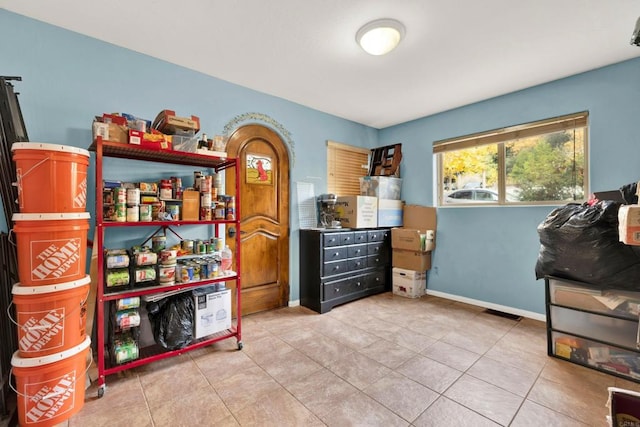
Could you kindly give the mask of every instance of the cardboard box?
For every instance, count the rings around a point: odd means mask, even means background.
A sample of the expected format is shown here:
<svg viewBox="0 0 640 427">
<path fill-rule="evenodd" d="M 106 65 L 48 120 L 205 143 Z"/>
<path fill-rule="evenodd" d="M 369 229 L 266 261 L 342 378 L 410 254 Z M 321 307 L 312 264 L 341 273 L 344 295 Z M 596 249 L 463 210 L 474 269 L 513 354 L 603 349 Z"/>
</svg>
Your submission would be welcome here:
<svg viewBox="0 0 640 427">
<path fill-rule="evenodd" d="M 426 271 L 421 272 L 394 267 L 392 270 L 393 294 L 410 298 L 418 298 L 426 293 L 426 279 L 427 281 Z"/>
<path fill-rule="evenodd" d="M 423 230 L 436 230 L 437 228 L 436 208 L 432 207 L 416 205 L 405 205 L 403 212 L 403 228 L 411 228 Z"/>
<path fill-rule="evenodd" d="M 378 200 L 376 197 L 364 196 L 345 196 L 338 197 L 335 207 L 337 218 L 341 223 L 342 227 L 349 228 L 374 228 L 378 226 L 377 220 L 378 218 Z"/>
<path fill-rule="evenodd" d="M 113 142 L 122 143 L 126 144 L 128 141 L 128 130 L 127 126 L 113 123 L 105 123 L 94 121 L 93 124 L 93 139 L 95 140 L 99 135 L 103 140 Z"/>
<path fill-rule="evenodd" d="M 400 200 L 401 198 L 401 188 L 402 180 L 401 178 L 381 176 L 366 176 L 360 178 L 360 195 L 377 197 L 381 199 Z"/>
<path fill-rule="evenodd" d="M 194 337 L 197 339 L 231 328 L 231 289 L 215 292 L 215 287 L 209 286 L 192 291 L 194 299 Z"/>
<path fill-rule="evenodd" d="M 392 248 L 423 252 L 431 251 L 435 249 L 435 230 L 424 230 L 400 228 L 394 228 L 391 230 L 392 242 Z"/>
<path fill-rule="evenodd" d="M 422 272 L 431 269 L 431 252 L 421 252 L 398 249 L 392 249 L 392 266 L 404 269 Z"/>
<path fill-rule="evenodd" d="M 184 131 L 196 133 L 200 130 L 200 121 L 197 116 L 181 117 L 176 116 L 175 111 L 169 110 L 162 110 L 156 117 L 152 124 L 152 128 L 166 134 L 172 135 Z"/>
<path fill-rule="evenodd" d="M 403 224 L 403 207 L 404 203 L 400 200 L 380 199 L 379 197 L 378 202 L 378 227 L 401 227 Z"/>
<path fill-rule="evenodd" d="M 183 221 L 195 221 L 199 220 L 200 202 L 200 195 L 199 191 L 191 190 L 184 190 L 182 196 L 182 212 L 181 216 Z"/>
<path fill-rule="evenodd" d="M 640 245 L 640 205 L 623 205 L 619 207 L 618 215 L 619 225 L 618 229 L 619 233 L 619 241 L 620 241 L 628 245 Z"/>
</svg>

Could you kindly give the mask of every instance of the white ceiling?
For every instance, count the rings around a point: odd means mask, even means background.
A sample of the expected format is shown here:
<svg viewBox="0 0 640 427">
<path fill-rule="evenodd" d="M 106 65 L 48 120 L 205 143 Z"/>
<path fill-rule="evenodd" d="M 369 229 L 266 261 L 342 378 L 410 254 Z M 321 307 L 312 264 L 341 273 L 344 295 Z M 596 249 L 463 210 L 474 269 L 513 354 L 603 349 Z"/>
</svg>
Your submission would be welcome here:
<svg viewBox="0 0 640 427">
<path fill-rule="evenodd" d="M 111 0 L 104 2 L 73 0 L 0 0 L 0 5 L 5 9 L 199 71 L 209 75 L 376 128 L 382 128 L 628 59 L 640 56 L 640 48 L 629 44 L 640 9 L 639 0 L 377 0 L 195 0 L 179 2 L 164 0 Z M 361 25 L 382 17 L 397 19 L 405 24 L 406 35 L 400 46 L 388 55 L 380 57 L 368 55 L 357 46 L 354 36 Z"/>
</svg>

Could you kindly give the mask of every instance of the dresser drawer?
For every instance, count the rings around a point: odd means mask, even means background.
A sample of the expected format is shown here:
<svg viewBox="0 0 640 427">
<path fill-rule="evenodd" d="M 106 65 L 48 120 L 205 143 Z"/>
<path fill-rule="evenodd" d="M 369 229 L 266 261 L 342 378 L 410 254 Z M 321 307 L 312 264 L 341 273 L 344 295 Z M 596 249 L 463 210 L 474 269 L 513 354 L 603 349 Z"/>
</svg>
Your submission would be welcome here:
<svg viewBox="0 0 640 427">
<path fill-rule="evenodd" d="M 370 242 L 383 242 L 385 239 L 387 233 L 386 230 L 369 230 L 367 235 L 368 235 L 367 241 Z"/>
<path fill-rule="evenodd" d="M 337 246 L 341 245 L 340 237 L 340 233 L 336 232 L 333 232 L 329 233 L 324 233 L 322 236 L 322 243 L 323 247 Z"/>
<path fill-rule="evenodd" d="M 354 234 L 354 242 L 357 243 L 365 243 L 368 241 L 368 237 L 367 236 L 368 232 L 366 231 L 355 231 Z"/>
<path fill-rule="evenodd" d="M 347 260 L 342 260 L 338 261 L 328 262 L 323 265 L 323 276 L 328 276 L 340 274 L 344 273 L 348 271 L 347 264 Z"/>
<path fill-rule="evenodd" d="M 388 257 L 378 254 L 376 255 L 371 255 L 367 256 L 367 267 L 382 267 L 386 266 L 388 261 Z"/>
<path fill-rule="evenodd" d="M 357 258 L 348 258 L 347 263 L 349 271 L 360 270 L 368 267 L 367 262 L 367 257 L 361 257 Z"/>
<path fill-rule="evenodd" d="M 353 258 L 368 255 L 367 250 L 368 246 L 365 244 L 360 244 L 356 245 L 352 245 L 347 248 L 348 252 L 348 258 Z"/>
<path fill-rule="evenodd" d="M 365 276 L 365 285 L 367 289 L 369 289 L 384 286 L 386 285 L 386 270 L 379 270 L 374 272 L 370 273 Z"/>
<path fill-rule="evenodd" d="M 371 243 L 367 244 L 367 255 L 381 254 L 384 250 L 385 246 L 384 242 L 374 242 L 376 243 Z"/>
<path fill-rule="evenodd" d="M 354 243 L 354 233 L 352 232 L 341 232 L 340 235 L 340 239 L 341 245 L 349 245 Z"/>
<path fill-rule="evenodd" d="M 322 299 L 325 301 L 337 298 L 342 296 L 347 295 L 352 292 L 351 287 L 353 281 L 349 278 L 324 283 L 323 288 L 323 294 Z"/>
<path fill-rule="evenodd" d="M 337 246 L 335 247 L 331 247 L 323 249 L 323 262 L 335 261 L 347 258 L 348 251 L 346 246 Z"/>
</svg>

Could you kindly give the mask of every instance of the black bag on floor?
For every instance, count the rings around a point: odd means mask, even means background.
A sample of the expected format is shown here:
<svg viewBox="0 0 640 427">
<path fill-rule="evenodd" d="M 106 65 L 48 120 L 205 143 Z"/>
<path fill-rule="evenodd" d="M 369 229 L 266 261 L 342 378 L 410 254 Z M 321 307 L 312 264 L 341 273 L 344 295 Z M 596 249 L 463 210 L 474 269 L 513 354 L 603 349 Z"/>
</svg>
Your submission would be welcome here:
<svg viewBox="0 0 640 427">
<path fill-rule="evenodd" d="M 541 246 L 535 270 L 537 279 L 550 275 L 613 288 L 636 290 L 640 289 L 640 247 L 627 245 L 619 241 L 618 228 L 618 211 L 621 203 L 605 200 L 590 206 L 586 204 L 570 204 L 553 210 L 537 228 Z"/>
<path fill-rule="evenodd" d="M 173 350 L 183 348 L 193 341 L 194 302 L 191 292 L 186 292 L 165 299 L 159 302 L 157 310 L 150 310 L 149 316 L 152 326 L 155 342 L 168 349 Z"/>
</svg>

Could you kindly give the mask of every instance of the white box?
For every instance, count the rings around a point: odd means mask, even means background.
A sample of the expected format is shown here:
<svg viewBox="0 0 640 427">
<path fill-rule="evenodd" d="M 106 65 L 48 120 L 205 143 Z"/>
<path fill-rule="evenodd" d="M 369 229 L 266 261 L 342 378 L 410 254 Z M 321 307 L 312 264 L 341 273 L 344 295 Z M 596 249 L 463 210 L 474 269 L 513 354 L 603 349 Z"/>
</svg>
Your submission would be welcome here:
<svg viewBox="0 0 640 427">
<path fill-rule="evenodd" d="M 401 227 L 403 223 L 403 208 L 404 202 L 400 200 L 384 199 L 378 198 L 378 227 Z"/>
<path fill-rule="evenodd" d="M 384 199 L 401 200 L 401 188 L 402 180 L 401 178 L 382 176 L 366 176 L 359 178 L 360 182 L 360 194 L 366 196 L 372 196 Z"/>
<path fill-rule="evenodd" d="M 376 228 L 378 225 L 378 198 L 369 196 L 344 196 L 338 198 L 335 206 L 335 210 L 342 227 L 347 228 Z"/>
<path fill-rule="evenodd" d="M 419 272 L 419 271 L 408 270 L 396 267 L 393 267 L 392 272 L 393 294 L 410 298 L 418 298 L 426 294 L 426 271 Z"/>
<path fill-rule="evenodd" d="M 192 292 L 194 297 L 194 337 L 197 339 L 231 328 L 231 290 L 215 291 L 214 287 L 209 286 L 197 289 Z"/>
</svg>

